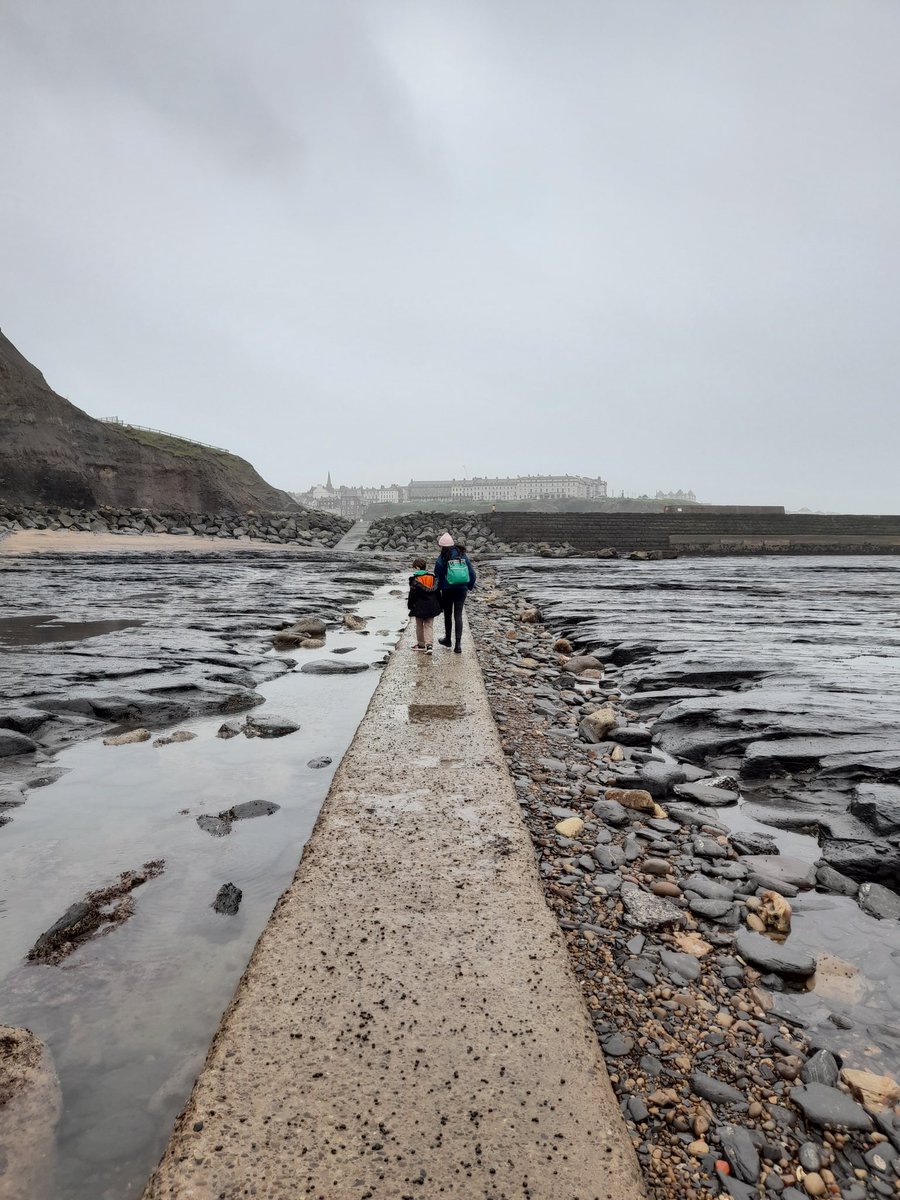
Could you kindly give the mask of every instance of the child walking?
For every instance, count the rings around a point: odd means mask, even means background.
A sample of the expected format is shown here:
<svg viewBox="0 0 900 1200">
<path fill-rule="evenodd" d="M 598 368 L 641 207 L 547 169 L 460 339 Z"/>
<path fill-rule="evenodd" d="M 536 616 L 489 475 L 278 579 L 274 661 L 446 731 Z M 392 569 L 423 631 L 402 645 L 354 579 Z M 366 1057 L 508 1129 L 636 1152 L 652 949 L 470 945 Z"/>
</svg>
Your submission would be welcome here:
<svg viewBox="0 0 900 1200">
<path fill-rule="evenodd" d="M 441 610 L 441 601 L 437 580 L 434 574 L 427 571 L 426 562 L 421 558 L 416 558 L 411 565 L 415 573 L 408 578 L 410 586 L 407 607 L 416 624 L 416 639 L 412 647 L 413 651 L 422 651 L 430 655 L 433 651 L 433 628 L 434 618 Z"/>
</svg>

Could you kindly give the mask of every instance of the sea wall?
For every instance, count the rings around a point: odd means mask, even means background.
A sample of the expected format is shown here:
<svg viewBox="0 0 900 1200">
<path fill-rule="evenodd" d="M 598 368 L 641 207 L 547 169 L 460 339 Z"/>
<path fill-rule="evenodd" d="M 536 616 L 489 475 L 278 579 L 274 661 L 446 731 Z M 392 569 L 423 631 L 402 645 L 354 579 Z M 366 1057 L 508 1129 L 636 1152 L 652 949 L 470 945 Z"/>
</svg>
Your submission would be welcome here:
<svg viewBox="0 0 900 1200">
<path fill-rule="evenodd" d="M 401 551 L 420 550 L 447 528 L 471 550 L 538 554 L 542 548 L 561 554 L 639 553 L 662 554 L 865 554 L 900 553 L 900 516 L 787 514 L 775 508 L 733 509 L 651 513 L 594 512 L 590 513 L 529 512 L 465 513 L 424 512 L 373 521 L 363 544 L 371 548 Z"/>
<path fill-rule="evenodd" d="M 143 508 L 124 508 L 104 507 L 89 509 L 51 506 L 39 507 L 0 504 L 0 535 L 17 530 L 68 530 L 97 533 L 197 535 L 223 539 L 248 539 L 286 545 L 295 544 L 332 547 L 352 524 L 347 519 L 327 513 L 306 509 L 283 512 L 221 512 L 202 514 L 173 511 L 152 512 Z"/>
</svg>

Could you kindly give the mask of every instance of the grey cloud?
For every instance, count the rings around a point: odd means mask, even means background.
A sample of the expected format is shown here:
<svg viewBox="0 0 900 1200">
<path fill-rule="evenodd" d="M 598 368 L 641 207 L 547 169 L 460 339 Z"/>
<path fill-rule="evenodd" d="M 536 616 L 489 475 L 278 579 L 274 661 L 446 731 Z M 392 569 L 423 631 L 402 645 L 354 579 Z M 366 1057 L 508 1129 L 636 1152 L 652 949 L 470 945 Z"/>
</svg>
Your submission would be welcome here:
<svg viewBox="0 0 900 1200">
<path fill-rule="evenodd" d="M 337 481 L 378 483 L 420 475 L 565 470 L 603 473 L 617 492 L 690 485 L 706 499 L 894 511 L 900 285 L 900 148 L 895 135 L 900 83 L 894 64 L 900 9 L 865 0 L 851 9 L 835 0 L 740 5 L 513 1 L 211 3 L 34 0 L 0 6 L 0 101 L 5 167 L 0 189 L 6 268 L 0 278 L 0 323 L 58 388 L 89 410 L 182 431 L 241 451 L 278 485 L 304 486 L 331 470 Z"/>
</svg>

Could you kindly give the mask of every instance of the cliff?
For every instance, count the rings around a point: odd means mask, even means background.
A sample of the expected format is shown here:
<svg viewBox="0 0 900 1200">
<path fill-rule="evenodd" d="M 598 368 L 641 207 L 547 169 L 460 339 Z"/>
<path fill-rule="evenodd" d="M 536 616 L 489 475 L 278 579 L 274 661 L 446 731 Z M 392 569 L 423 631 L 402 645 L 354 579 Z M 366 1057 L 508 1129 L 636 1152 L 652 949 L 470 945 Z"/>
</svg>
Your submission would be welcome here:
<svg viewBox="0 0 900 1200">
<path fill-rule="evenodd" d="M 248 462 L 234 455 L 180 439 L 104 423 L 82 411 L 51 389 L 39 370 L 26 360 L 0 331 L 0 501 L 26 505 L 54 505 L 92 508 L 103 505 L 201 513 L 264 511 L 296 511 L 299 507 L 288 494 L 267 484 Z"/>
</svg>

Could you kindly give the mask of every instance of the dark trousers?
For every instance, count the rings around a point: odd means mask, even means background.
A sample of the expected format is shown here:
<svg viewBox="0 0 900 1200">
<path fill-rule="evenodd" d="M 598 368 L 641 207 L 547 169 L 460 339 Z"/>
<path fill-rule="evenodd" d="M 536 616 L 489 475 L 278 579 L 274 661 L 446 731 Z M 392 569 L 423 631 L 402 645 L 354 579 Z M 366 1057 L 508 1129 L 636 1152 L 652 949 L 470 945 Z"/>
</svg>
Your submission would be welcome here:
<svg viewBox="0 0 900 1200">
<path fill-rule="evenodd" d="M 445 630 L 445 638 L 449 643 L 451 636 L 451 622 L 455 622 L 455 643 L 458 647 L 461 642 L 463 623 L 463 609 L 468 591 L 464 588 L 453 588 L 444 590 L 441 595 Z"/>
</svg>

